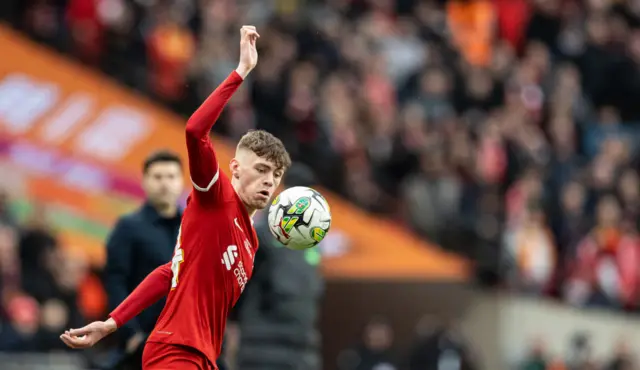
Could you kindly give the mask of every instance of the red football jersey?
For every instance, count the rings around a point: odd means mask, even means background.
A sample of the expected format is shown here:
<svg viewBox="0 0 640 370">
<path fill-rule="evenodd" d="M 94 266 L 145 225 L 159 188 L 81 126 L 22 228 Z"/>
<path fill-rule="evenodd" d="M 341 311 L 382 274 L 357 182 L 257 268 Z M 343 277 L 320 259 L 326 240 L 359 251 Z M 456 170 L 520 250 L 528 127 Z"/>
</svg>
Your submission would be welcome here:
<svg viewBox="0 0 640 370">
<path fill-rule="evenodd" d="M 255 253 L 258 247 L 258 241 L 249 213 L 233 188 L 230 179 L 221 172 L 209 134 L 211 129 L 228 101 L 243 81 L 237 73 L 233 73 L 223 82 L 191 117 L 186 125 L 186 141 L 189 159 L 189 168 L 193 189 L 184 212 L 181 229 L 171 264 L 172 277 L 170 290 L 165 307 L 148 341 L 189 346 L 203 353 L 214 364 L 220 353 L 228 313 L 237 301 L 252 273 Z"/>
<path fill-rule="evenodd" d="M 198 190 L 194 190 L 184 212 L 180 234 L 172 262 L 172 286 L 166 304 L 148 341 L 184 345 L 195 348 L 204 354 L 214 363 L 220 353 L 227 316 L 231 308 L 235 305 L 252 273 L 254 257 L 259 243 L 248 213 L 232 187 L 226 175 L 220 173 L 217 185 L 208 191 L 216 194 L 199 194 Z M 216 201 L 205 201 L 205 196 L 215 197 Z"/>
<path fill-rule="evenodd" d="M 258 247 L 258 241 L 249 213 L 233 188 L 230 179 L 220 169 L 209 133 L 229 99 L 241 84 L 243 79 L 234 71 L 228 78 L 219 86 L 190 118 L 186 127 L 186 142 L 189 159 L 189 167 L 193 188 L 183 215 L 182 225 L 172 261 L 154 270 L 110 315 L 119 327 L 162 297 L 168 294 L 166 305 L 148 341 L 189 346 L 199 351 L 209 359 L 214 367 L 220 352 L 228 313 L 237 301 L 252 273 L 254 257 Z"/>
</svg>

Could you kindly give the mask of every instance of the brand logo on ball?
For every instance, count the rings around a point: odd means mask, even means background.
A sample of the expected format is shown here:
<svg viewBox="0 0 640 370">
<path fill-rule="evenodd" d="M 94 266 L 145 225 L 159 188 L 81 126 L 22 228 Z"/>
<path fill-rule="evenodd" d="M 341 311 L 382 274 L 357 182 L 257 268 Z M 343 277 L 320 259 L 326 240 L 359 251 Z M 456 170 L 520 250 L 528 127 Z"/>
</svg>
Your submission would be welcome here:
<svg viewBox="0 0 640 370">
<path fill-rule="evenodd" d="M 273 200 L 272 205 L 276 206 L 275 205 L 279 202 L 280 198 L 280 195 L 279 195 Z"/>
<path fill-rule="evenodd" d="M 300 215 L 304 213 L 310 206 L 311 202 L 310 198 L 306 197 L 301 197 L 303 198 L 300 198 L 291 206 L 287 212 L 287 214 L 293 214 Z"/>
<path fill-rule="evenodd" d="M 326 231 L 319 227 L 314 227 L 311 231 L 311 236 L 315 241 L 319 243 L 320 242 L 323 240 L 326 234 Z"/>
<path fill-rule="evenodd" d="M 295 225 L 299 218 L 298 216 L 284 216 L 282 219 L 281 224 L 281 228 L 284 233 L 286 237 L 288 237 L 290 232 Z"/>
</svg>

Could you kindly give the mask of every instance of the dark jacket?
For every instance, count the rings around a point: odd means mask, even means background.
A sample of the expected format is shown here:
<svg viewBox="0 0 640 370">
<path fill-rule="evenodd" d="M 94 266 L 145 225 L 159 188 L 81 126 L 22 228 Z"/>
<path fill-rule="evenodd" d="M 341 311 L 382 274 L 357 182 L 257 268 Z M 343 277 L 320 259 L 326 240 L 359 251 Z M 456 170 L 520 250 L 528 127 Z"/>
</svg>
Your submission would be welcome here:
<svg viewBox="0 0 640 370">
<path fill-rule="evenodd" d="M 317 267 L 320 255 L 318 250 L 296 251 L 288 250 L 276 241 L 270 233 L 265 222 L 260 216 L 256 221 L 256 229 L 260 242 L 260 247 L 257 253 L 253 276 L 235 309 L 235 315 L 239 325 L 241 334 L 237 363 L 239 368 L 245 370 L 317 370 L 321 369 L 320 352 L 320 337 L 316 327 L 319 301 L 323 291 L 323 281 Z"/>
<path fill-rule="evenodd" d="M 132 213 L 125 215 L 119 219 L 107 242 L 107 260 L 104 273 L 105 286 L 108 297 L 109 310 L 112 310 L 120 304 L 149 273 L 159 266 L 171 260 L 180 227 L 181 213 L 172 218 L 162 218 L 150 204 L 144 204 L 141 208 Z M 118 330 L 123 345 L 129 338 L 137 332 L 150 333 L 154 326 L 165 304 L 165 299 L 151 306 Z"/>
</svg>

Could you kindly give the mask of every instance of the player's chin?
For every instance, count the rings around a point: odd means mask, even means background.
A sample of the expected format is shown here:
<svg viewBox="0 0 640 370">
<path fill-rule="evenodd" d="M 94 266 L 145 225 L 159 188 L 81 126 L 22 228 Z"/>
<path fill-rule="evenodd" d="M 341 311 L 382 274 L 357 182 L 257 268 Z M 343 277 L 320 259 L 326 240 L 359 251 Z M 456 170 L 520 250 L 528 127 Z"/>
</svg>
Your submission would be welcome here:
<svg viewBox="0 0 640 370">
<path fill-rule="evenodd" d="M 269 203 L 269 199 L 268 198 L 261 197 L 257 198 L 254 198 L 252 207 L 259 210 L 267 207 Z"/>
</svg>

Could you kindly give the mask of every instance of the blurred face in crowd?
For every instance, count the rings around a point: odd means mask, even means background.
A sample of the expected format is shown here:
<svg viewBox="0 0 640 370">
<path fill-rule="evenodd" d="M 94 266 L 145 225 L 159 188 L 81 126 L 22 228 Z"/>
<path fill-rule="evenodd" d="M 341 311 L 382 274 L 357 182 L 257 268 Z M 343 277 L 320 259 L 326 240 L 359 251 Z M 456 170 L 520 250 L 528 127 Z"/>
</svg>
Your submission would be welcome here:
<svg viewBox="0 0 640 370">
<path fill-rule="evenodd" d="M 569 116 L 565 115 L 559 115 L 554 118 L 551 127 L 551 135 L 554 146 L 557 152 L 564 152 L 573 153 L 575 144 L 574 140 L 575 126 Z"/>
<path fill-rule="evenodd" d="M 368 325 L 365 331 L 365 336 L 364 340 L 367 347 L 373 350 L 382 351 L 387 349 L 391 346 L 393 338 L 392 328 L 387 323 L 381 322 L 375 322 Z"/>
<path fill-rule="evenodd" d="M 421 86 L 424 93 L 429 96 L 438 97 L 446 97 L 450 89 L 450 84 L 447 75 L 440 70 L 433 69 L 427 72 L 426 72 L 421 81 Z"/>
<path fill-rule="evenodd" d="M 515 57 L 515 52 L 512 46 L 506 41 L 501 41 L 496 47 L 493 54 L 490 69 L 494 76 L 501 79 L 506 78 L 509 72 L 512 68 Z"/>
<path fill-rule="evenodd" d="M 537 169 L 528 169 L 522 180 L 522 189 L 528 197 L 531 200 L 540 198 L 542 195 L 542 186 L 541 175 Z"/>
<path fill-rule="evenodd" d="M 537 228 L 544 227 L 545 218 L 544 215 L 543 211 L 537 207 L 532 207 L 532 209 L 528 210 L 527 215 L 527 226 L 531 228 Z"/>
<path fill-rule="evenodd" d="M 584 187 L 580 184 L 576 182 L 568 183 L 563 190 L 561 202 L 562 202 L 562 206 L 565 212 L 576 214 L 581 214 L 583 210 L 583 207 L 585 199 L 585 191 Z"/>
<path fill-rule="evenodd" d="M 57 299 L 50 299 L 42 305 L 41 312 L 41 325 L 46 329 L 57 332 L 58 331 L 63 330 L 68 321 L 69 315 L 69 311 L 66 305 L 61 301 Z"/>
<path fill-rule="evenodd" d="M 599 15 L 594 15 L 588 19 L 587 24 L 587 30 L 589 41 L 593 44 L 598 45 L 602 45 L 606 44 L 609 40 L 610 36 L 610 30 L 606 21 L 606 17 Z"/>
<path fill-rule="evenodd" d="M 617 138 L 612 138 L 610 139 L 606 139 L 602 145 L 602 154 L 615 165 L 619 165 L 624 162 L 628 159 L 628 149 L 625 141 Z"/>
<path fill-rule="evenodd" d="M 620 208 L 618 202 L 614 196 L 608 196 L 601 199 L 597 207 L 597 218 L 599 226 L 604 227 L 614 227 L 618 225 L 620 218 Z"/>
<path fill-rule="evenodd" d="M 547 48 L 543 43 L 539 42 L 530 42 L 527 46 L 526 57 L 537 71 L 537 72 L 541 74 L 545 74 L 549 70 L 550 64 L 550 59 L 549 52 Z"/>
<path fill-rule="evenodd" d="M 553 15 L 557 14 L 560 8 L 559 4 L 560 0 L 539 0 L 535 2 L 541 12 L 551 15 Z"/>
<path fill-rule="evenodd" d="M 489 97 L 493 89 L 493 82 L 489 74 L 484 71 L 480 69 L 474 69 L 468 76 L 467 81 L 467 85 L 468 91 L 473 98 L 480 99 L 485 99 Z"/>
<path fill-rule="evenodd" d="M 0 191 L 0 212 L 4 212 L 7 208 L 9 202 L 7 193 L 1 190 Z"/>
<path fill-rule="evenodd" d="M 636 63 L 640 61 L 640 31 L 634 31 L 629 38 L 628 45 L 628 53 Z"/>
<path fill-rule="evenodd" d="M 601 108 L 598 113 L 599 123 L 604 125 L 611 124 L 616 124 L 620 123 L 620 116 L 618 110 L 613 107 L 607 106 Z"/>
<path fill-rule="evenodd" d="M 619 184 L 619 192 L 625 203 L 638 201 L 640 198 L 640 179 L 637 172 L 632 169 L 628 169 L 622 174 Z"/>
<path fill-rule="evenodd" d="M 143 188 L 150 203 L 161 209 L 175 206 L 183 190 L 183 180 L 181 168 L 178 163 L 170 161 L 161 161 L 152 164 L 146 171 L 143 178 Z"/>
<path fill-rule="evenodd" d="M 572 65 L 565 65 L 559 69 L 557 78 L 558 86 L 569 91 L 574 92 L 580 90 L 580 76 L 578 70 Z"/>
<path fill-rule="evenodd" d="M 592 165 L 592 174 L 595 187 L 601 189 L 605 189 L 609 188 L 612 184 L 614 179 L 614 173 L 615 167 L 610 159 L 600 154 L 594 161 Z"/>
</svg>

